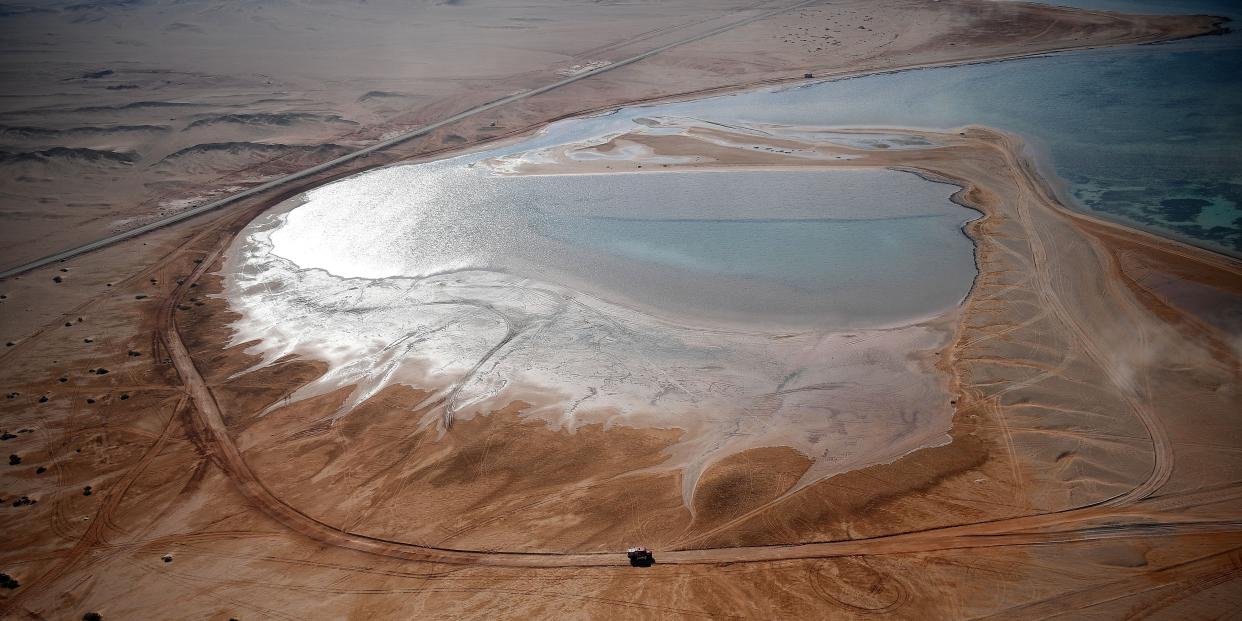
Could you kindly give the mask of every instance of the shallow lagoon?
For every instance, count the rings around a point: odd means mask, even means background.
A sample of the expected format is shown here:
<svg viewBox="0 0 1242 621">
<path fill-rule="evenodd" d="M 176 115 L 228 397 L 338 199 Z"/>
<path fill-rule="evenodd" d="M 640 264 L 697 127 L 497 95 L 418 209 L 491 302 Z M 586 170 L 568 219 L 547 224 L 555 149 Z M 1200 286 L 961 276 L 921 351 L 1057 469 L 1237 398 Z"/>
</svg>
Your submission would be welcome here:
<svg viewBox="0 0 1242 621">
<path fill-rule="evenodd" d="M 732 321 L 756 325 L 870 327 L 935 315 L 960 303 L 974 276 L 973 247 L 960 228 L 979 214 L 947 200 L 957 188 L 898 172 L 853 170 L 823 171 L 638 172 L 601 175 L 505 176 L 472 165 L 485 154 L 436 163 L 385 169 L 312 191 L 272 236 L 272 254 L 290 260 L 300 269 L 321 269 L 340 277 L 378 278 L 423 275 L 466 268 L 494 271 L 561 284 L 677 322 Z"/>
<path fill-rule="evenodd" d="M 1230 254 L 1242 255 L 1242 126 L 1242 33 L 1170 43 L 1065 53 L 1018 60 L 909 71 L 826 82 L 775 91 L 753 92 L 669 106 L 660 113 L 731 122 L 821 126 L 883 126 L 943 129 L 984 124 L 1018 133 L 1066 184 L 1061 193 L 1070 204 L 1107 217 Z M 1160 0 L 1081 0 L 1051 3 L 1140 12 L 1186 12 L 1229 16 L 1237 13 L 1237 4 L 1210 0 L 1174 3 Z"/>
<path fill-rule="evenodd" d="M 303 354 L 328 363 L 328 372 L 292 395 L 294 402 L 348 387 L 348 395 L 333 416 L 343 416 L 393 383 L 428 389 L 440 405 L 427 413 L 423 424 L 479 415 L 519 400 L 530 405 L 523 413 L 569 429 L 594 423 L 682 429 L 666 465 L 681 469 L 687 501 L 703 468 L 723 456 L 758 446 L 789 446 L 816 460 L 800 484 L 946 442 L 951 415 L 946 376 L 934 370 L 934 353 L 952 338 L 945 315 L 961 302 L 975 278 L 973 244 L 960 228 L 980 214 L 950 201 L 957 187 L 890 170 L 750 170 L 540 175 L 509 175 L 504 157 L 539 158 L 539 149 L 571 140 L 597 144 L 620 131 L 664 132 L 669 128 L 636 122 L 643 109 L 557 124 L 528 141 L 442 161 L 385 168 L 322 186 L 249 224 L 229 253 L 225 293 L 240 314 L 233 339 L 270 364 L 288 354 Z"/>
<path fill-rule="evenodd" d="M 1229 251 L 1238 243 L 1238 72 L 1220 72 L 1237 58 L 1198 43 L 1060 55 L 1009 62 L 893 74 L 640 108 L 558 123 L 520 144 L 435 163 L 382 169 L 324 187 L 253 222 L 231 251 L 226 293 L 241 312 L 234 343 L 251 342 L 265 364 L 298 352 L 328 362 L 329 372 L 293 395 L 297 400 L 352 386 L 336 417 L 396 382 L 435 390 L 443 418 L 474 416 L 518 399 L 534 404 L 525 413 L 571 429 L 588 422 L 681 428 L 685 433 L 667 464 L 683 469 L 687 500 L 703 467 L 722 456 L 756 446 L 789 446 L 816 460 L 799 485 L 944 442 L 951 418 L 945 377 L 935 371 L 933 353 L 952 338 L 945 324 L 924 320 L 959 303 L 973 279 L 972 247 L 959 228 L 975 214 L 948 201 L 952 188 L 895 172 L 781 172 L 510 176 L 482 168 L 491 157 L 540 158 L 539 149 L 569 142 L 599 143 L 639 127 L 656 134 L 698 121 L 726 122 L 743 133 L 829 136 L 823 126 L 953 127 L 980 123 L 1017 131 L 1046 151 L 1080 206 Z M 921 148 L 925 146 L 882 131 L 839 141 L 870 148 Z"/>
</svg>

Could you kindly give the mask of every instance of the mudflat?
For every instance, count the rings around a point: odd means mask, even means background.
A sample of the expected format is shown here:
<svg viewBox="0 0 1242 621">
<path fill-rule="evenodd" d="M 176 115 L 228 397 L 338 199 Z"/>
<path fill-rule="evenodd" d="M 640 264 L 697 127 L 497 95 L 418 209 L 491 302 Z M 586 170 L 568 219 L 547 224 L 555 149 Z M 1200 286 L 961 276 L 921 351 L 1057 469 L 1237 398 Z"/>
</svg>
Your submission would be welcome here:
<svg viewBox="0 0 1242 621">
<path fill-rule="evenodd" d="M 1213 19 L 1143 18 L 963 0 L 932 5 L 866 3 L 798 7 L 494 112 L 497 129 L 479 119 L 218 213 L 4 282 L 3 322 L 13 344 L 2 353 L 4 447 L 17 458 L 1 475 L 8 545 L 0 552 L 0 569 L 21 584 L 0 592 L 6 617 L 76 618 L 92 610 L 108 618 L 396 618 L 595 617 L 756 617 L 1043 618 L 1060 614 L 1120 618 L 1137 611 L 1171 617 L 1215 616 L 1236 608 L 1239 490 L 1239 350 L 1218 310 L 1242 296 L 1242 267 L 1237 261 L 1066 210 L 1039 176 L 1017 136 L 978 126 L 947 133 L 900 128 L 839 129 L 834 139 L 764 139 L 723 128 L 692 128 L 673 135 L 626 134 L 600 144 L 570 144 L 511 170 L 512 174 L 655 174 L 703 171 L 898 170 L 959 187 L 953 200 L 984 214 L 964 228 L 974 244 L 978 276 L 960 308 L 936 321 L 947 338 L 923 353 L 925 371 L 943 379 L 949 442 L 806 481 L 819 457 L 782 445 L 749 446 L 706 464 L 686 493 L 685 471 L 665 463 L 686 432 L 673 425 L 584 423 L 571 429 L 532 415 L 549 395 L 525 395 L 475 416 L 443 421 L 436 386 L 392 383 L 335 417 L 354 385 L 289 400 L 331 369 L 323 359 L 297 352 L 263 362 L 253 342 L 233 342 L 242 310 L 224 292 L 238 237 L 268 209 L 331 177 L 531 128 L 574 111 L 771 80 L 816 59 L 815 72 L 849 72 L 1183 36 L 1211 29 Z M 673 35 L 654 7 L 616 47 L 572 57 L 578 66 Z M 622 551 L 635 543 L 657 550 L 653 568 L 630 568 Z M 513 72 L 510 82 L 482 79 L 488 88 L 511 89 L 545 76 Z M 874 136 L 895 136 L 919 148 L 874 148 Z M 506 14 L 471 8 L 471 28 Z M 460 102 L 416 108 L 425 119 Z M 48 231 L 55 207 L 30 219 Z M 90 232 L 65 226 L 65 243 Z M 289 170 L 289 162 L 266 160 L 269 171 Z M 621 161 L 581 155 L 626 152 Z M 65 20 L 65 12 L 30 19 Z"/>
</svg>

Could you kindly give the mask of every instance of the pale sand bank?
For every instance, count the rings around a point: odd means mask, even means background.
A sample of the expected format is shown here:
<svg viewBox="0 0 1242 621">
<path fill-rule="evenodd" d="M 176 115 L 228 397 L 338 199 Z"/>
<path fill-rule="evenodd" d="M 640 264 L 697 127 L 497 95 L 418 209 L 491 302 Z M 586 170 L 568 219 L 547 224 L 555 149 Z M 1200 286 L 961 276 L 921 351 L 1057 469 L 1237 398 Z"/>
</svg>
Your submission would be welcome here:
<svg viewBox="0 0 1242 621">
<path fill-rule="evenodd" d="M 648 466 L 673 436 L 585 427 L 571 436 L 513 416 L 524 406 L 462 423 L 440 440 L 417 431 L 405 410 L 425 395 L 393 389 L 369 400 L 351 424 L 307 429 L 301 423 L 333 412 L 345 395 L 329 394 L 260 420 L 254 414 L 323 371 L 313 363 L 291 360 L 230 381 L 229 376 L 255 362 L 236 348 L 220 352 L 233 316 L 207 293 L 220 291 L 212 276 L 174 292 L 173 283 L 232 233 L 199 225 L 192 239 L 173 233 L 108 255 L 115 265 L 90 267 L 103 277 L 158 251 L 174 253 L 104 295 L 82 293 L 84 323 L 57 321 L 4 357 L 4 417 L 17 437 L 5 442 L 24 462 L 4 472 L 10 543 L 0 554 L 5 571 L 23 583 L 8 613 L 74 617 L 98 609 L 107 618 L 198 616 L 373 616 L 443 618 L 496 615 L 782 617 L 884 613 L 901 617 L 1039 616 L 1081 609 L 1113 618 L 1138 608 L 1175 617 L 1210 616 L 1237 604 L 1234 560 L 1239 450 L 1230 413 L 1238 410 L 1238 360 L 1217 329 L 1193 316 L 1194 300 L 1164 284 L 1149 291 L 1142 276 L 1158 270 L 1234 296 L 1241 290 L 1237 263 L 1071 214 L 1052 206 L 1011 138 L 973 129 L 967 136 L 924 135 L 941 148 L 858 154 L 847 165 L 912 168 L 968 186 L 962 199 L 989 213 L 970 230 L 979 241 L 982 275 L 961 319 L 958 339 L 941 365 L 954 378 L 959 396 L 952 444 L 825 481 L 775 505 L 768 504 L 802 475 L 806 460 L 777 448 L 745 452 L 703 473 L 691 522 L 674 477 L 625 475 Z M 687 547 L 855 539 L 854 543 L 810 553 L 824 558 L 721 566 L 716 560 L 745 560 L 753 552 L 683 553 L 681 560 L 709 565 L 657 564 L 652 570 L 471 568 L 408 560 L 408 556 L 362 553 L 314 537 L 351 530 L 400 534 L 425 515 L 419 543 L 477 549 L 516 549 L 534 544 L 565 549 L 604 549 L 665 538 Z M 164 298 L 171 308 L 245 458 L 275 495 L 307 515 L 326 517 L 323 532 L 281 521 L 237 492 L 236 480 L 183 397 L 181 385 L 151 335 Z M 723 157 L 728 148 L 697 143 L 644 145 L 659 156 Z M 574 105 L 618 103 L 620 72 Z M 549 118 L 567 109 L 534 104 L 511 118 Z M 890 544 L 866 538 L 899 531 L 928 531 Z M 1097 514 L 1047 512 L 1102 501 Z M 950 536 L 937 527 L 1000 520 Z M 7 501 L 22 494 L 38 498 L 38 505 L 10 508 Z M 777 164 L 765 154 L 746 166 Z"/>
</svg>

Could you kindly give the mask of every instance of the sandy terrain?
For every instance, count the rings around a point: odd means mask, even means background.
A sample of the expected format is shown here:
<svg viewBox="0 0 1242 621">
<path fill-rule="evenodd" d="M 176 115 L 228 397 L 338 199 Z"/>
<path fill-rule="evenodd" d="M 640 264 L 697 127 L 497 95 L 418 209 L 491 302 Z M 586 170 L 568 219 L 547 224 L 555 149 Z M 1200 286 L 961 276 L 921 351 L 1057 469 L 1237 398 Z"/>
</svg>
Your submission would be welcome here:
<svg viewBox="0 0 1242 621">
<path fill-rule="evenodd" d="M 538 7 L 507 7 L 502 3 L 371 2 L 367 3 L 64 3 L 40 3 L 35 11 L 8 10 L 3 18 L 6 86 L 10 94 L 0 106 L 0 147 L 6 180 L 1 208 L 6 220 L 3 263 L 9 265 L 161 215 L 274 174 L 323 161 L 388 133 L 549 81 L 557 72 L 589 59 L 609 60 L 608 50 L 594 51 L 602 41 L 618 44 L 659 39 L 666 27 L 708 28 L 749 9 L 748 2 L 689 2 L 673 7 L 560 3 Z M 445 136 L 446 144 L 463 141 Z"/>
<path fill-rule="evenodd" d="M 178 3 L 41 3 L 35 8 L 7 7 L 2 17 L 5 97 L 0 103 L 0 166 L 5 174 L 0 210 L 9 224 L 0 235 L 0 266 L 6 267 L 180 210 L 279 174 L 320 162 L 376 139 L 589 68 L 599 67 L 778 8 L 807 3 L 686 2 L 607 4 L 560 2 L 534 7 L 492 3 L 371 2 L 347 5 L 290 1 L 263 5 Z M 1075 14 L 1048 8 L 975 1 L 929 3 L 891 0 L 806 6 L 662 54 L 526 106 L 449 130 L 417 145 L 418 152 L 465 143 L 589 107 L 815 72 L 833 73 L 1018 54 L 1107 42 L 1144 41 L 1200 32 L 1205 21 Z"/>
<path fill-rule="evenodd" d="M 6 528 L 0 568 L 21 586 L 0 591 L 6 618 L 75 618 L 94 610 L 108 618 L 350 618 L 643 617 L 850 618 L 884 613 L 901 618 L 1216 617 L 1237 612 L 1240 529 L 1239 347 L 1228 317 L 1218 311 L 1242 296 L 1242 267 L 1235 261 L 1068 212 L 1058 205 L 1013 137 L 974 127 L 957 134 L 921 134 L 939 147 L 882 151 L 819 145 L 853 160 L 799 159 L 721 145 L 723 133 L 627 138 L 657 155 L 701 158 L 669 167 L 851 166 L 900 168 L 963 185 L 959 200 L 987 214 L 967 230 L 976 241 L 981 274 L 937 366 L 953 380 L 953 443 L 831 478 L 781 498 L 808 467 L 807 458 L 780 446 L 742 452 L 705 471 L 687 508 L 675 475 L 647 473 L 676 431 L 585 427 L 570 435 L 521 416 L 526 402 L 457 424 L 441 438 L 406 411 L 423 393 L 395 386 L 365 402 L 344 424 L 306 427 L 345 398 L 339 391 L 256 416 L 323 371 L 314 360 L 291 358 L 234 378 L 254 361 L 240 346 L 226 349 L 233 313 L 219 293 L 223 250 L 247 222 L 296 188 L 3 284 L 6 346 L 0 376 L 3 445 L 18 459 L 0 478 Z M 818 8 L 759 22 L 496 112 L 497 130 L 479 121 L 374 159 L 388 161 L 437 148 L 518 130 L 573 111 L 798 73 L 815 58 L 799 28 L 840 28 L 840 54 L 822 55 L 814 71 L 848 71 L 1186 34 L 1205 22 L 1170 23 L 999 5 L 943 2 L 939 7 L 865 15 L 864 3 Z M 401 119 L 351 117 L 363 132 L 433 119 L 489 96 L 549 77 L 503 69 L 516 77 L 448 87 Z M 40 215 L 22 235 L 71 243 L 111 225 L 111 217 L 151 217 L 129 194 L 93 217 L 50 225 Z M 658 9 L 636 11 L 630 46 L 673 35 Z M 550 74 L 608 56 L 622 47 L 555 55 L 543 65 Z M 633 570 L 616 551 L 635 542 L 658 546 L 656 567 Z M 198 168 L 175 164 L 185 190 L 206 191 Z M 61 12 L 20 19 L 67 20 Z M 212 183 L 240 183 L 225 173 Z"/>
</svg>

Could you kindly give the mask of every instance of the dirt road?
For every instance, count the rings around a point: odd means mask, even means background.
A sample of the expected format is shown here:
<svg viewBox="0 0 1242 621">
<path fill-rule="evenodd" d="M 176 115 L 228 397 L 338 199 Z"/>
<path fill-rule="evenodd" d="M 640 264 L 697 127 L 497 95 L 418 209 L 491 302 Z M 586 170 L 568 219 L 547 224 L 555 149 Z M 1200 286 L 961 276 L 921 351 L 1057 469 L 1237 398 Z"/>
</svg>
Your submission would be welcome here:
<svg viewBox="0 0 1242 621">
<path fill-rule="evenodd" d="M 1120 538 L 1242 531 L 1242 520 L 1188 519 L 1177 510 L 1194 505 L 1198 494 L 1164 496 L 1155 508 L 1133 506 L 1164 484 L 1172 467 L 1172 447 L 1154 414 L 1142 405 L 1141 395 L 1128 395 L 1134 413 L 1151 432 L 1155 458 L 1151 474 L 1129 492 L 1069 510 L 864 539 L 771 546 L 658 551 L 658 561 L 667 564 L 738 563 L 847 556 L 920 552 L 949 549 L 1025 545 Z M 193 273 L 163 300 L 158 318 L 157 337 L 163 342 L 190 398 L 200 449 L 215 461 L 253 505 L 292 530 L 324 544 L 402 559 L 458 564 L 515 567 L 581 567 L 626 565 L 627 561 L 622 553 L 565 554 L 480 551 L 425 546 L 363 535 L 336 528 L 298 510 L 272 493 L 248 464 L 228 431 L 221 408 L 183 341 L 174 316 L 182 298 L 197 280 L 210 271 L 234 237 L 229 234 L 198 264 Z M 1022 145 L 1010 139 L 996 142 L 999 155 L 1006 158 L 1023 190 L 1015 210 L 1032 234 L 1040 292 L 1048 305 L 1064 314 L 1067 325 L 1077 326 L 1077 318 L 1060 301 L 1062 283 L 1055 282 L 1051 256 L 1043 248 L 1040 218 L 1061 218 L 1044 207 L 1052 198 L 1041 193 L 1038 179 L 1018 155 Z M 1091 355 L 1103 358 L 1105 354 L 1093 344 L 1094 332 L 1078 327 L 1079 334 Z M 1211 497 L 1242 496 L 1242 486 L 1223 491 L 1211 490 Z M 1120 378 L 1114 377 L 1118 389 L 1125 393 L 1132 388 Z"/>
</svg>

